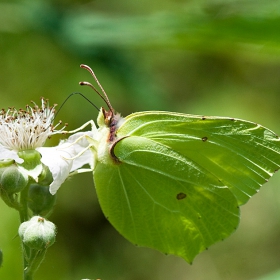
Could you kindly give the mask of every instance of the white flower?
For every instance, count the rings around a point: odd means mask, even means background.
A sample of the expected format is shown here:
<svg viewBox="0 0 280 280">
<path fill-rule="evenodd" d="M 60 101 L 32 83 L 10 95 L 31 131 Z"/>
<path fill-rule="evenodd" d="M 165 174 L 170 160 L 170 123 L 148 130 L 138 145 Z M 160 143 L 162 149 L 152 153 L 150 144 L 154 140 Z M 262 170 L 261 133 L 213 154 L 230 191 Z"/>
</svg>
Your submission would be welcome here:
<svg viewBox="0 0 280 280">
<path fill-rule="evenodd" d="M 24 161 L 23 159 L 19 158 L 19 157 L 16 151 L 10 150 L 9 150 L 0 144 L 0 160 L 12 159 L 16 161 L 18 163 L 23 163 Z"/>
<path fill-rule="evenodd" d="M 54 129 L 62 122 L 60 122 L 55 126 L 53 126 L 53 122 L 55 114 L 55 105 L 52 107 L 50 107 L 48 101 L 42 98 L 41 101 L 41 107 L 37 106 L 33 101 L 34 107 L 27 105 L 25 110 L 21 109 L 17 110 L 13 108 L 10 108 L 6 111 L 2 109 L 0 113 L 0 144 L 7 149 L 17 151 L 34 149 L 38 147 L 42 147 L 47 139 L 52 135 L 57 133 L 61 133 L 65 127 L 57 131 Z"/>
<path fill-rule="evenodd" d="M 0 112 L 0 160 L 13 159 L 19 164 L 24 164 L 24 158 L 19 157 L 18 153 L 24 151 L 29 151 L 36 150 L 36 148 L 43 146 L 45 142 L 51 135 L 62 132 L 65 126 L 59 130 L 55 130 L 56 128 L 61 122 L 60 122 L 55 126 L 53 126 L 53 122 L 55 114 L 55 105 L 50 108 L 48 101 L 41 97 L 41 107 L 38 106 L 33 102 L 34 107 L 27 105 L 25 110 L 21 109 L 17 110 L 13 108 L 9 108 L 6 112 L 3 108 Z M 27 169 L 23 166 L 19 167 L 23 170 L 36 181 L 43 170 L 40 164 L 32 168 Z"/>
<path fill-rule="evenodd" d="M 92 168 L 93 162 L 93 156 L 92 152 L 88 148 L 89 144 L 85 138 L 85 136 L 92 138 L 94 138 L 94 131 L 88 132 L 80 132 L 73 135 L 69 137 L 66 141 L 62 141 L 58 146 L 54 147 L 43 147 L 36 149 L 41 153 L 42 157 L 41 162 L 49 167 L 53 177 L 53 181 L 50 186 L 50 193 L 55 194 L 56 192 L 69 175 L 70 173 L 75 171 L 79 172 L 78 169 L 87 164 Z"/>
<path fill-rule="evenodd" d="M 50 192 L 54 194 L 72 171 L 79 172 L 79 168 L 86 164 L 92 166 L 93 162 L 92 152 L 88 148 L 89 144 L 85 138 L 86 134 L 89 138 L 94 138 L 94 133 L 98 130 L 94 126 L 91 132 L 79 132 L 69 137 L 66 141 L 62 141 L 57 147 L 42 147 L 47 139 L 53 134 L 62 133 L 65 126 L 57 131 L 56 128 L 61 122 L 54 126 L 53 122 L 55 114 L 55 106 L 50 107 L 48 102 L 42 98 L 41 108 L 34 103 L 34 107 L 26 106 L 26 110 L 18 110 L 11 108 L 6 111 L 2 109 L 0 113 L 0 160 L 7 160 L 11 159 L 18 163 L 20 168 L 36 181 L 41 173 L 43 168 L 42 163 L 47 166 L 52 174 L 53 180 L 50 186 Z M 24 159 L 18 156 L 23 152 L 37 150 L 42 156 L 39 164 L 30 168 L 26 168 Z"/>
</svg>

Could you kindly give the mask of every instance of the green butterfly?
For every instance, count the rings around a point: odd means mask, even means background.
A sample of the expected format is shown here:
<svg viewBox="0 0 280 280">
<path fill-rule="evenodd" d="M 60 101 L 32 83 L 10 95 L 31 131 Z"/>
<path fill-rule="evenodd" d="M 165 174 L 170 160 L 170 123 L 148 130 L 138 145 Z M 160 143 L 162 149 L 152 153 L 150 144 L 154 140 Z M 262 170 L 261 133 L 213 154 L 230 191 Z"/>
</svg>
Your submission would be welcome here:
<svg viewBox="0 0 280 280">
<path fill-rule="evenodd" d="M 240 216 L 239 206 L 247 202 L 274 173 L 280 167 L 280 141 L 278 136 L 270 130 L 255 123 L 233 118 L 199 116 L 169 112 L 155 111 L 135 113 L 123 118 L 115 113 L 105 92 L 91 69 L 85 65 L 80 65 L 91 73 L 100 87 L 104 95 L 103 99 L 109 107 L 108 112 L 102 107 L 97 120 L 99 128 L 94 139 L 90 140 L 95 160 L 93 175 L 98 198 L 104 214 L 109 221 L 123 236 L 136 245 L 154 248 L 166 254 L 173 254 L 181 257 L 191 264 L 196 255 L 218 241 L 225 239 L 238 227 Z M 88 85 L 98 92 L 90 83 L 81 81 L 80 85 Z"/>
</svg>

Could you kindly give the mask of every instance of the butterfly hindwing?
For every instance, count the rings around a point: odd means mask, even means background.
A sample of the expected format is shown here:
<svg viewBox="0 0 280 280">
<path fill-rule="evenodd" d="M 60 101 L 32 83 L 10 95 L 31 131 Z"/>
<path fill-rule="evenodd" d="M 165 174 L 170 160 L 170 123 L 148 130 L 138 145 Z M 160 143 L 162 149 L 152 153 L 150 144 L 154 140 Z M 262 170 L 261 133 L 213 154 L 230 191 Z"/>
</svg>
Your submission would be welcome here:
<svg viewBox="0 0 280 280">
<path fill-rule="evenodd" d="M 105 166 L 101 163 L 97 164 L 94 175 L 95 183 L 101 207 L 105 215 L 118 231 L 134 244 L 154 248 L 164 253 L 178 255 L 191 262 L 196 255 L 214 243 L 225 238 L 235 230 L 239 222 L 239 210 L 236 199 L 229 189 L 225 187 L 210 173 L 206 173 L 192 162 L 166 147 L 147 138 L 131 136 L 122 140 L 115 146 L 114 153 L 120 159 L 121 164 Z"/>
</svg>

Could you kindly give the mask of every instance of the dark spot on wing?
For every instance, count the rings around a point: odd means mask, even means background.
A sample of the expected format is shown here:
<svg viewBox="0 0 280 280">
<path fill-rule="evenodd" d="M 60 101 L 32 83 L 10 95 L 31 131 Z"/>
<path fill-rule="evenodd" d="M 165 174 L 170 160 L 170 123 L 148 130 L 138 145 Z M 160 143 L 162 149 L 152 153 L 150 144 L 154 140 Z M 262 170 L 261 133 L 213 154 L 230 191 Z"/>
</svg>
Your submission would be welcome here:
<svg viewBox="0 0 280 280">
<path fill-rule="evenodd" d="M 202 137 L 202 141 L 205 142 L 208 140 L 208 137 L 204 136 L 206 137 Z"/>
<path fill-rule="evenodd" d="M 186 198 L 187 195 L 186 194 L 181 192 L 182 193 L 177 194 L 176 198 L 179 200 L 181 200 L 185 198 Z"/>
<path fill-rule="evenodd" d="M 204 116 L 203 115 L 201 119 L 203 120 L 206 120 L 206 117 Z"/>
</svg>

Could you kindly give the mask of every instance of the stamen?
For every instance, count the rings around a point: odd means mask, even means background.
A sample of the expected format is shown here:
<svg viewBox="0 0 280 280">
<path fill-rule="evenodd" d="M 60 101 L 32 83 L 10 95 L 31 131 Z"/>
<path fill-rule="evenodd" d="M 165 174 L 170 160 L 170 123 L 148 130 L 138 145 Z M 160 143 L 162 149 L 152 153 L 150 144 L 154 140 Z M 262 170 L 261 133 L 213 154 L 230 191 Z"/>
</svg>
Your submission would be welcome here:
<svg viewBox="0 0 280 280">
<path fill-rule="evenodd" d="M 61 129 L 57 130 L 56 131 L 57 127 L 62 124 L 61 120 L 57 125 L 53 126 L 53 122 L 55 113 L 55 109 L 56 105 L 50 107 L 47 99 L 41 98 L 41 108 L 32 100 L 33 108 L 31 106 L 27 105 L 25 110 L 21 109 L 17 110 L 13 107 L 7 109 L 9 110 L 2 109 L 0 112 L 0 143 L 7 148 L 13 150 L 18 150 L 34 149 L 43 146 L 47 138 L 54 134 L 62 133 L 66 126 L 65 124 Z"/>
</svg>

